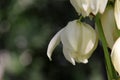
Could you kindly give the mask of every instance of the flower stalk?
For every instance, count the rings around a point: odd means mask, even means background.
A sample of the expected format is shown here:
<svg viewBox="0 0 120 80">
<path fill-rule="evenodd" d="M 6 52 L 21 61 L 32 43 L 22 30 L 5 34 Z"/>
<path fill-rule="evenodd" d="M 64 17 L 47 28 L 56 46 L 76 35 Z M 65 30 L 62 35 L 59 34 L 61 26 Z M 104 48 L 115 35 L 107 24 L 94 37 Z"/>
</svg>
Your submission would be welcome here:
<svg viewBox="0 0 120 80">
<path fill-rule="evenodd" d="M 109 80 L 116 80 L 116 73 L 114 69 L 111 61 L 109 52 L 107 46 L 107 42 L 105 38 L 105 35 L 104 35 L 101 23 L 99 16 L 100 15 L 96 15 L 95 21 L 96 21 L 97 28 L 99 33 L 100 39 L 102 43 L 104 52 L 105 60 L 106 64 L 106 68 L 108 77 Z"/>
</svg>

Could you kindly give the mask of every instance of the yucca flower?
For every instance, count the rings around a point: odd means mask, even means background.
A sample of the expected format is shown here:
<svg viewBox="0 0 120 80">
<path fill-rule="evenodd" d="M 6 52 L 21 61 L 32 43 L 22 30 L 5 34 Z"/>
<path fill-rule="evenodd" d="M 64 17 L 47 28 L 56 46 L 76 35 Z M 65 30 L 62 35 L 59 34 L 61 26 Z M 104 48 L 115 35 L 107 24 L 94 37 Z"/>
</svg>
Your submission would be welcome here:
<svg viewBox="0 0 120 80">
<path fill-rule="evenodd" d="M 89 25 L 85 23 L 81 22 L 77 20 L 73 20 L 75 21 L 70 21 L 67 25 L 67 26 L 62 29 L 53 37 L 48 46 L 47 55 L 51 61 L 51 56 L 53 51 L 55 48 L 60 42 L 61 41 L 63 45 L 63 53 L 66 59 L 74 65 L 75 65 L 75 61 L 81 63 L 79 62 L 83 63 L 87 63 L 88 61 L 88 59 L 96 48 L 98 41 L 98 40 L 95 30 Z"/>
<path fill-rule="evenodd" d="M 115 69 L 119 74 L 120 76 L 120 36 L 116 41 L 114 45 L 113 46 L 111 54 L 112 63 L 113 63 Z"/>
<path fill-rule="evenodd" d="M 103 13 L 107 4 L 108 0 L 70 0 L 71 3 L 79 15 L 82 14 L 82 16 L 85 16 L 83 17 L 88 16 L 89 16 L 90 13 L 93 13 L 95 16 L 98 12 Z"/>
<path fill-rule="evenodd" d="M 116 24 L 114 16 L 114 8 L 112 6 L 108 6 L 105 10 L 103 14 L 102 13 L 100 20 L 101 18 L 101 22 L 104 34 L 109 48 L 112 49 L 112 47 L 118 37 L 117 32 Z"/>
<path fill-rule="evenodd" d="M 120 29 L 120 0 L 116 0 L 115 3 L 114 13 L 116 22 L 118 29 Z"/>
</svg>

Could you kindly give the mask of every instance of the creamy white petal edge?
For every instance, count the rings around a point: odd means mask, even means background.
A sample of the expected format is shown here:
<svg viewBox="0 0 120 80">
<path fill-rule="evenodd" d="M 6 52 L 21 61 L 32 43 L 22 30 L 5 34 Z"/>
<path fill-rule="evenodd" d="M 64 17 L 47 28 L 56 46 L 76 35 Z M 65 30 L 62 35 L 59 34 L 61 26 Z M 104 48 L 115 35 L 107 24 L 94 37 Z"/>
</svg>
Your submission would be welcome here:
<svg viewBox="0 0 120 80">
<path fill-rule="evenodd" d="M 61 40 L 60 39 L 61 32 L 62 32 L 64 28 L 62 29 L 58 32 L 56 34 L 52 39 L 49 44 L 48 47 L 47 52 L 47 56 L 48 56 L 50 60 L 52 60 L 51 57 L 51 56 L 53 52 L 53 51 L 58 44 L 59 44 Z"/>
<path fill-rule="evenodd" d="M 79 16 L 81 13 L 84 17 L 89 15 L 91 11 L 89 7 L 89 1 L 87 0 L 70 0 L 70 2 L 77 12 Z"/>
<path fill-rule="evenodd" d="M 63 47 L 63 53 L 66 59 L 74 65 L 75 65 L 75 61 L 73 57 L 72 57 L 70 53 L 72 53 L 68 50 L 66 50 L 68 49 Z"/>
<path fill-rule="evenodd" d="M 98 13 L 99 9 L 100 0 L 91 0 L 90 3 L 89 8 L 91 8 L 91 12 L 95 15 Z"/>
<path fill-rule="evenodd" d="M 120 29 L 120 0 L 116 0 L 115 5 L 114 13 L 116 22 L 118 29 Z"/>
<path fill-rule="evenodd" d="M 103 14 L 102 13 L 101 20 L 102 26 L 104 34 L 105 34 L 105 39 L 106 37 L 107 43 L 109 48 L 112 49 L 112 47 L 116 39 L 113 37 L 118 37 L 116 36 L 115 36 L 115 32 L 114 32 L 116 29 L 116 25 L 114 17 L 114 8 L 112 6 L 108 6 Z"/>
<path fill-rule="evenodd" d="M 101 13 L 103 13 L 106 7 L 108 0 L 100 0 L 99 8 L 100 6 L 99 11 Z"/>
<path fill-rule="evenodd" d="M 79 15 L 82 14 L 82 16 L 85 16 L 83 17 L 88 16 L 89 16 L 90 13 L 93 13 L 95 15 L 99 12 L 102 14 L 104 11 L 106 7 L 108 0 L 70 0 L 71 3 Z"/>
<path fill-rule="evenodd" d="M 120 76 L 120 36 L 116 41 L 114 45 L 113 46 L 111 54 L 112 63 L 113 63 L 115 69 L 119 74 Z"/>
</svg>

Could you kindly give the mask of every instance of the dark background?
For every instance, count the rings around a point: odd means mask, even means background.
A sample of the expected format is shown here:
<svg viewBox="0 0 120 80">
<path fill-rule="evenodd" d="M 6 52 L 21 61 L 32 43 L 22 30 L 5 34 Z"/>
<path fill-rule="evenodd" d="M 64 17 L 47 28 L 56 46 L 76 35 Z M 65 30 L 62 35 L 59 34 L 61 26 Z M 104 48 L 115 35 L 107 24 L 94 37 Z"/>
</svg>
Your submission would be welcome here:
<svg viewBox="0 0 120 80">
<path fill-rule="evenodd" d="M 63 55 L 62 48 L 62 44 L 59 45 L 54 51 L 52 57 L 52 61 L 49 61 L 49 60 L 46 54 L 47 50 L 47 47 L 51 39 L 55 34 L 57 32 L 67 24 L 68 22 L 79 18 L 73 7 L 70 3 L 69 0 L 0 0 L 0 80 L 107 80 L 106 78 L 106 74 L 104 62 L 104 57 L 102 48 L 100 43 L 90 59 L 88 64 L 77 63 L 75 66 L 68 62 Z"/>
</svg>

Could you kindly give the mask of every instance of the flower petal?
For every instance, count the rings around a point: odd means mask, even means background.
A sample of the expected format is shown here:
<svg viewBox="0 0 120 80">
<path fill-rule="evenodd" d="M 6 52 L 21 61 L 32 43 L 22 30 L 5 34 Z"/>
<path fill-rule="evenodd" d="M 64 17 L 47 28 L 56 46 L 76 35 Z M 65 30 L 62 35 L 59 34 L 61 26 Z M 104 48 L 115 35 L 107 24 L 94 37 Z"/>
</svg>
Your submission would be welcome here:
<svg viewBox="0 0 120 80">
<path fill-rule="evenodd" d="M 71 53 L 69 49 L 68 51 L 67 48 L 63 47 L 63 53 L 66 59 L 74 65 L 75 65 L 75 61 L 74 58 L 71 57 Z"/>
<path fill-rule="evenodd" d="M 99 9 L 99 6 L 100 0 L 91 0 L 90 3 L 90 7 L 92 11 L 93 14 L 96 15 Z"/>
<path fill-rule="evenodd" d="M 91 1 L 85 0 L 81 0 L 81 4 L 84 10 L 84 11 L 88 11 L 89 6 L 89 2 Z"/>
<path fill-rule="evenodd" d="M 51 57 L 52 53 L 55 48 L 60 42 L 60 38 L 61 32 L 62 32 L 64 28 L 62 29 L 58 32 L 57 33 L 52 39 L 49 44 L 48 47 L 47 52 L 47 56 L 48 56 L 50 60 L 52 60 Z"/>
<path fill-rule="evenodd" d="M 72 53 L 72 56 L 74 56 L 75 61 L 81 63 L 82 62 L 83 63 L 87 63 L 88 61 L 88 59 L 96 48 L 98 43 L 98 39 L 95 31 L 91 26 L 85 23 L 79 23 L 79 25 L 81 28 L 81 35 L 80 33 L 81 37 L 80 39 L 79 37 L 79 40 L 78 47 L 76 52 Z"/>
<path fill-rule="evenodd" d="M 116 29 L 116 25 L 114 15 L 114 8 L 112 6 L 108 6 L 103 14 L 102 14 L 101 18 L 101 22 L 104 34 L 105 34 L 105 37 L 107 41 L 108 47 L 112 49 L 112 47 L 116 39 L 116 37 L 119 38 L 115 35 L 115 31 L 118 29 Z"/>
<path fill-rule="evenodd" d="M 108 0 L 98 0 L 100 1 L 99 6 L 99 12 L 102 13 L 103 13 L 106 7 Z"/>
<path fill-rule="evenodd" d="M 89 1 L 87 0 L 70 0 L 71 3 L 79 15 L 82 14 L 84 17 L 89 15 L 91 11 L 90 10 L 89 5 Z"/>
<path fill-rule="evenodd" d="M 84 57 L 82 58 L 84 59 L 88 59 L 96 48 L 98 43 L 98 38 L 96 33 L 94 29 L 89 25 L 85 23 L 84 23 L 80 26 L 84 26 L 82 28 L 82 38 L 81 36 L 82 40 L 82 43 L 78 45 L 80 45 L 79 50 L 79 54 Z"/>
<path fill-rule="evenodd" d="M 116 22 L 118 29 L 120 29 L 120 0 L 116 0 L 115 5 L 114 13 Z"/>
<path fill-rule="evenodd" d="M 80 63 L 80 62 L 85 63 L 89 62 L 88 61 L 87 59 L 91 56 L 92 53 L 95 49 L 97 45 L 98 41 L 98 40 L 95 30 L 89 25 L 85 23 L 80 22 L 76 20 L 69 22 L 65 28 L 64 29 L 62 33 L 61 34 L 61 40 L 64 48 L 63 49 L 65 48 L 65 50 L 64 54 L 68 55 L 69 54 L 71 59 L 71 57 L 75 59 L 74 60 Z"/>
<path fill-rule="evenodd" d="M 69 22 L 62 33 L 61 34 L 61 39 L 63 46 L 64 47 L 68 48 L 73 51 L 77 51 L 78 49 L 78 44 L 80 44 L 80 39 L 82 36 L 81 37 L 81 32 L 82 32 L 80 27 L 77 22 L 77 20 L 75 20 L 70 22 Z"/>
<path fill-rule="evenodd" d="M 73 6 L 79 15 L 80 15 L 82 6 L 79 4 L 82 3 L 78 0 L 74 1 L 75 0 L 70 0 L 70 2 Z"/>
<path fill-rule="evenodd" d="M 115 69 L 119 74 L 120 76 L 120 36 L 116 41 L 114 45 L 113 46 L 111 54 L 112 63 L 113 63 Z"/>
</svg>

